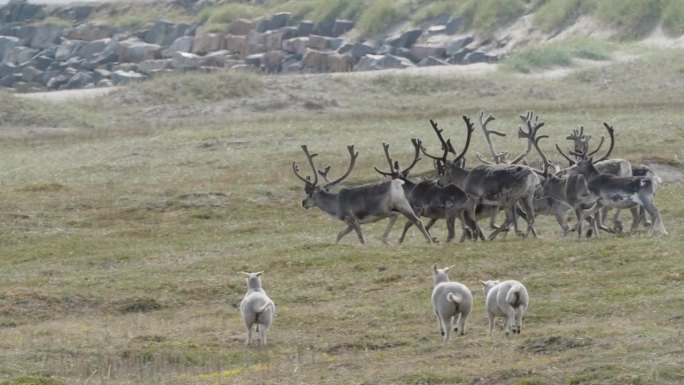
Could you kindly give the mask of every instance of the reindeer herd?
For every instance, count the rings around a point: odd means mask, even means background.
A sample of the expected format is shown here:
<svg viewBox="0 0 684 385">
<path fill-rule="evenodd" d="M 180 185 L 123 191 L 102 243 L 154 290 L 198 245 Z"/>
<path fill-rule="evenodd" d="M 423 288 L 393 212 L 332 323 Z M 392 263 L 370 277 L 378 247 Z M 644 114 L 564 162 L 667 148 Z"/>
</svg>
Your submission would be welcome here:
<svg viewBox="0 0 684 385">
<path fill-rule="evenodd" d="M 574 146 L 567 154 L 556 144 L 557 151 L 569 164 L 564 169 L 552 162 L 540 146 L 540 141 L 549 136 L 537 134 L 544 124 L 532 110 L 519 116 L 527 129 L 519 128 L 518 137 L 527 141 L 525 151 L 512 158 L 508 152 L 495 150 L 491 137 L 506 135 L 487 127 L 495 118 L 481 110 L 478 114 L 479 123 L 491 153 L 491 159 L 480 153 L 475 154 L 481 163 L 470 169 L 466 168 L 466 155 L 475 126 L 465 115 L 466 135 L 462 151 L 456 152 L 450 138 L 445 139 L 443 130 L 431 119 L 431 125 L 441 145 L 437 156 L 427 150 L 420 139 L 413 138 L 414 157 L 407 168 L 401 168 L 398 161 L 392 159 L 387 142 L 382 144 L 389 169 L 374 168 L 378 173 L 387 178 L 379 182 L 350 187 L 340 185 L 351 173 L 359 154 L 349 145 L 350 164 L 345 174 L 334 180 L 329 180 L 330 165 L 320 170 L 314 163 L 315 153 L 310 153 L 306 145 L 302 146 L 313 175 L 302 176 L 297 161 L 292 164 L 294 174 L 304 183 L 306 196 L 302 203 L 304 208 L 316 207 L 347 224 L 337 237 L 337 243 L 354 229 L 361 243 L 366 243 L 360 225 L 388 218 L 389 222 L 381 240 L 387 244 L 392 227 L 401 213 L 407 220 L 398 243 L 403 241 L 409 228 L 415 225 L 429 244 L 436 242 L 428 231 L 438 219 L 445 219 L 448 231 L 447 242 L 454 240 L 456 218 L 460 221 L 462 232 L 460 240 L 494 239 L 501 233 L 506 234 L 512 226 L 517 235 L 537 237 L 534 216 L 542 214 L 554 215 L 564 236 L 574 230 L 579 238 L 584 234 L 584 223 L 588 224 L 587 237 L 599 237 L 599 230 L 615 234 L 623 231 L 619 210 L 630 209 L 632 216 L 631 232 L 635 232 L 642 221 L 647 226 L 649 236 L 656 227 L 661 234 L 667 234 L 654 199 L 660 179 L 649 166 L 632 164 L 626 160 L 609 158 L 615 146 L 614 128 L 604 122 L 610 141 L 609 148 L 602 157 L 594 159 L 606 139 L 602 136 L 594 150 L 590 149 L 590 135 L 584 133 L 584 128 L 574 129 L 567 138 Z M 408 174 L 421 158 L 421 154 L 432 160 L 437 174 L 435 179 L 410 179 Z M 527 163 L 526 158 L 533 148 L 542 160 L 537 168 Z M 492 231 L 487 237 L 477 221 L 487 217 Z M 611 226 L 604 224 L 609 209 L 616 209 Z M 523 218 L 527 225 L 524 231 L 518 228 L 517 217 Z M 496 218 L 501 210 L 505 216 L 503 223 L 497 225 Z M 567 220 L 574 213 L 576 226 L 571 227 Z M 420 217 L 430 218 L 425 227 Z M 325 182 L 319 185 L 319 175 Z"/>
</svg>

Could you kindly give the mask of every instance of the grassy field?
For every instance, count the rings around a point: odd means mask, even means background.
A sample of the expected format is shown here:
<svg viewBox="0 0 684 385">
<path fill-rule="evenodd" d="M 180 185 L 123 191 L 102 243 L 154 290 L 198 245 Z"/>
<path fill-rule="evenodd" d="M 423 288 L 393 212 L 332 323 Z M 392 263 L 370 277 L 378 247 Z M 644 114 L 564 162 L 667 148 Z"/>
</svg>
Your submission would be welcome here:
<svg viewBox="0 0 684 385">
<path fill-rule="evenodd" d="M 385 165 L 381 144 L 385 140 L 399 160 L 411 157 L 410 137 L 420 136 L 431 149 L 438 145 L 427 119 L 434 118 L 459 147 L 465 135 L 460 116 L 484 108 L 498 116 L 490 127 L 509 133 L 498 148 L 519 151 L 524 144 L 515 137 L 520 113 L 533 108 L 546 123 L 548 153 L 573 128 L 583 124 L 597 139 L 603 120 L 615 125 L 617 136 L 615 156 L 682 169 L 684 130 L 684 68 L 680 52 L 638 49 L 609 64 L 575 71 L 562 79 L 503 72 L 467 77 L 458 74 L 418 75 L 407 73 L 259 77 L 241 73 L 162 78 L 93 100 L 58 103 L 30 101 L 3 94 L 0 109 L 0 246 L 0 384 L 560 384 L 681 384 L 684 380 L 684 268 L 682 264 L 684 187 L 668 175 L 657 197 L 669 237 L 603 235 L 599 240 L 563 239 L 551 217 L 538 218 L 539 238 L 427 246 L 418 232 L 412 229 L 405 244 L 384 246 L 379 239 L 385 223 L 363 226 L 369 244 L 360 246 L 352 234 L 336 245 L 333 240 L 343 225 L 315 209 L 302 209 L 303 187 L 290 171 L 293 160 L 306 167 L 300 144 L 307 144 L 337 176 L 347 167 L 346 145 L 355 144 L 360 156 L 349 183 L 379 180 L 372 167 Z M 476 302 L 466 333 L 443 348 L 430 303 L 432 264 L 455 265 L 450 276 L 472 289 Z M 521 335 L 504 337 L 500 330 L 487 337 L 484 301 L 478 279 L 521 279 L 532 297 Z M 264 271 L 264 286 L 278 308 L 268 348 L 244 347 L 245 332 L 237 308 L 247 286 L 240 271 Z M 485 151 L 485 142 L 477 130 L 468 159 L 475 165 L 474 151 Z M 428 175 L 432 166 L 425 159 L 416 168 Z M 433 235 L 445 239 L 445 225 L 437 224 Z"/>
</svg>

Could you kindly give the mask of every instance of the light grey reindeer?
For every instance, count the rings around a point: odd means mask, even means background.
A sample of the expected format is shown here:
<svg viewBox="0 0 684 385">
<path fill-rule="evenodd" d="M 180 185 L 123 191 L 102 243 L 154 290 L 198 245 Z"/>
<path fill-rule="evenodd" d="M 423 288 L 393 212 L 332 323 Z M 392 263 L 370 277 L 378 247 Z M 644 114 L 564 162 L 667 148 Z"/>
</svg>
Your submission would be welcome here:
<svg viewBox="0 0 684 385">
<path fill-rule="evenodd" d="M 657 191 L 657 186 L 662 182 L 653 169 L 646 165 L 642 164 L 633 164 L 626 160 L 622 159 L 610 159 L 608 158 L 614 146 L 614 129 L 606 123 L 603 124 L 608 131 L 610 139 L 610 147 L 606 155 L 595 161 L 595 167 L 601 173 L 607 173 L 622 177 L 629 176 L 634 176 L 651 177 Z M 573 129 L 567 139 L 573 142 L 574 150 L 569 152 L 576 159 L 571 159 L 568 155 L 564 154 L 558 145 L 555 146 L 559 152 L 569 163 L 571 167 L 584 158 L 592 157 L 600 148 L 604 141 L 604 137 L 602 136 L 598 146 L 594 151 L 589 152 L 589 141 L 592 135 L 584 134 L 584 126 L 579 129 Z M 637 208 L 631 208 L 633 218 L 631 230 L 634 231 L 640 222 L 643 220 L 646 227 L 651 227 L 651 222 L 645 218 L 646 210 L 642 207 Z M 613 229 L 604 228 L 608 230 L 622 231 L 623 227 L 619 217 L 620 209 L 617 209 L 613 219 Z M 604 207 L 601 213 L 601 220 L 605 220 L 608 209 Z"/>
<path fill-rule="evenodd" d="M 565 174 L 569 176 L 567 179 L 570 184 L 567 190 L 567 197 L 572 200 L 575 194 L 572 185 L 577 177 L 577 173 L 576 164 L 582 159 L 592 157 L 598 152 L 604 143 L 605 137 L 601 136 L 600 141 L 596 148 L 592 151 L 589 146 L 589 142 L 592 136 L 584 133 L 584 127 L 582 126 L 578 129 L 573 129 L 566 139 L 573 142 L 573 149 L 568 153 L 576 158 L 574 160 L 564 153 L 558 144 L 556 144 L 557 151 L 569 162 L 570 168 L 560 172 L 558 176 L 565 179 Z M 621 177 L 629 176 L 633 175 L 632 164 L 628 161 L 623 159 L 609 158 L 614 148 L 615 142 L 614 132 L 613 127 L 604 122 L 604 126 L 609 134 L 610 144 L 608 149 L 605 155 L 595 161 L 595 166 L 600 173 L 610 174 Z M 594 229 L 598 227 L 607 232 L 621 231 L 623 226 L 620 217 L 620 209 L 616 210 L 613 220 L 613 226 L 611 229 L 603 224 L 607 217 L 608 208 L 604 207 L 595 218 L 591 218 L 592 226 Z M 637 208 L 632 208 L 633 222 L 632 228 L 635 229 L 639 214 Z M 580 219 L 580 213 L 576 216 Z M 583 190 L 579 192 L 583 195 Z"/>
<path fill-rule="evenodd" d="M 458 332 L 463 336 L 466 332 L 466 321 L 471 311 L 473 303 L 473 299 L 471 291 L 464 285 L 457 282 L 449 281 L 448 272 L 453 266 L 447 267 L 443 269 L 438 269 L 437 264 L 433 264 L 433 291 L 431 297 L 434 315 L 437 317 L 439 330 L 444 337 L 443 342 L 447 346 L 451 337 L 451 331 L 455 320 L 458 326 L 453 330 Z"/>
<path fill-rule="evenodd" d="M 271 326 L 275 313 L 275 305 L 263 290 L 260 278 L 263 272 L 250 273 L 240 272 L 246 276 L 248 290 L 240 304 L 240 311 L 247 330 L 246 346 L 251 344 L 253 326 L 256 325 L 256 331 L 260 333 L 260 345 L 264 347 L 267 343 L 267 333 Z"/>
<path fill-rule="evenodd" d="M 651 235 L 656 225 L 662 235 L 667 235 L 660 213 L 654 202 L 654 198 L 656 186 L 653 178 L 633 176 L 621 177 L 609 174 L 601 174 L 594 165 L 592 158 L 587 158 L 577 162 L 577 171 L 584 176 L 591 194 L 597 197 L 597 203 L 592 209 L 584 211 L 581 218 L 578 222 L 578 233 L 581 237 L 582 224 L 586 216 L 594 214 L 603 207 L 617 208 L 621 209 L 642 206 L 650 214 L 652 221 L 647 234 Z M 633 222 L 638 223 L 638 218 Z"/>
<path fill-rule="evenodd" d="M 338 234 L 336 241 L 338 242 L 354 229 L 361 244 L 366 242 L 361 229 L 361 224 L 374 222 L 386 218 L 390 219 L 389 223 L 382 238 L 383 243 L 387 243 L 389 233 L 399 214 L 404 216 L 419 229 L 429 244 L 433 244 L 432 240 L 421 221 L 415 214 L 405 195 L 402 185 L 403 181 L 396 179 L 352 187 L 343 187 L 337 192 L 332 192 L 328 189 L 349 177 L 359 153 L 354 153 L 354 146 L 348 146 L 351 162 L 347 171 L 343 176 L 322 186 L 318 185 L 318 172 L 327 179 L 328 168 L 323 171 L 316 169 L 312 159 L 318 154 L 310 154 L 306 145 L 301 145 L 314 174 L 314 179 L 301 177 L 296 161 L 292 165 L 294 174 L 305 183 L 305 190 L 306 196 L 302 203 L 303 208 L 317 207 L 332 216 L 347 223 L 347 227 Z"/>
</svg>

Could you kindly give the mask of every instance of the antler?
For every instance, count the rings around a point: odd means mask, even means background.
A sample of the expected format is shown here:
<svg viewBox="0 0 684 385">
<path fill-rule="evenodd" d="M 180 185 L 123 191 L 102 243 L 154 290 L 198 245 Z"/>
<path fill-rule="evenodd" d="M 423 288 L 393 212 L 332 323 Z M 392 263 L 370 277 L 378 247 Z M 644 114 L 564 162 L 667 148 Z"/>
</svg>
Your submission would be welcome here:
<svg viewBox="0 0 684 385">
<path fill-rule="evenodd" d="M 472 135 L 472 133 L 474 130 L 474 125 L 467 116 L 463 115 L 462 117 L 467 126 L 467 133 L 466 142 L 464 147 L 462 151 L 453 161 L 453 163 L 457 163 L 458 162 L 462 159 L 466 152 L 469 147 Z"/>
<path fill-rule="evenodd" d="M 496 118 L 490 113 L 483 121 L 484 110 L 480 110 L 478 114 L 480 125 L 483 131 L 491 153 L 492 155 L 492 161 L 488 161 L 481 153 L 476 153 L 476 155 L 481 162 L 488 164 L 493 164 L 491 163 L 499 164 L 504 163 L 505 159 L 508 157 L 509 153 L 505 151 L 503 152 L 497 152 L 494 148 L 490 138 L 491 134 L 497 135 L 503 137 L 507 136 L 505 134 L 494 130 L 487 129 L 487 124 Z"/>
<path fill-rule="evenodd" d="M 304 152 L 311 167 L 313 171 L 314 176 L 314 180 L 312 183 L 310 176 L 305 177 L 307 178 L 302 177 L 299 173 L 299 168 L 295 160 L 292 165 L 294 174 L 301 180 L 307 184 L 311 184 L 314 186 L 318 184 L 318 179 L 316 169 L 313 162 L 313 158 L 319 154 L 313 153 L 315 154 L 310 154 L 306 145 L 302 145 L 301 147 Z"/>
<path fill-rule="evenodd" d="M 391 170 L 389 173 L 382 171 L 376 167 L 373 168 L 379 173 L 384 176 L 389 176 L 395 178 L 404 177 L 408 176 L 409 171 L 415 166 L 420 159 L 420 155 L 421 141 L 416 138 L 411 139 L 415 151 L 414 158 L 410 166 L 403 170 L 400 169 L 397 161 L 393 161 L 389 153 L 389 144 L 383 142 L 383 147 L 387 161 L 388 161 Z"/>
<path fill-rule="evenodd" d="M 524 115 L 519 115 L 521 119 L 525 122 L 528 127 L 528 133 L 531 134 L 533 130 L 536 136 L 536 131 L 545 123 L 538 123 L 538 118 L 532 110 L 528 110 Z M 531 139 L 528 143 L 526 150 L 525 150 L 515 158 L 509 162 L 511 164 L 515 164 L 519 162 L 527 156 L 530 151 L 532 147 L 532 142 Z M 519 137 L 521 137 L 520 134 L 521 129 L 519 127 Z"/>
<path fill-rule="evenodd" d="M 389 144 L 388 144 L 384 142 L 382 144 L 385 155 L 390 167 L 390 172 L 388 173 L 381 170 L 376 167 L 374 167 L 375 171 L 379 173 L 384 176 L 395 177 L 396 177 L 395 173 L 393 172 L 395 171 L 392 162 L 392 160 L 389 154 Z"/>
<path fill-rule="evenodd" d="M 328 179 L 328 174 L 330 170 L 331 166 L 329 165 L 328 165 L 323 169 L 325 170 L 318 170 L 318 174 L 320 174 L 323 178 L 326 183 L 329 183 L 330 181 L 329 177 Z"/>
<path fill-rule="evenodd" d="M 454 153 L 455 155 L 455 151 L 450 141 L 450 139 L 445 141 L 442 135 L 443 130 L 438 128 L 438 124 L 431 119 L 430 118 L 430 122 L 441 144 L 441 147 L 443 151 L 443 155 L 441 157 L 435 156 L 428 154 L 423 146 L 420 147 L 423 154 L 432 159 L 446 163 L 446 159 L 449 152 Z"/>
<path fill-rule="evenodd" d="M 596 162 L 602 161 L 608 158 L 612 152 L 614 148 L 614 128 L 604 121 L 603 124 L 608 132 L 610 140 L 610 146 L 606 154 L 598 160 Z M 599 147 L 593 152 L 589 155 L 593 155 L 600 147 L 600 144 Z M 602 139 L 601 144 L 603 141 Z"/>
<path fill-rule="evenodd" d="M 351 161 L 348 169 L 345 174 L 341 177 L 331 182 L 326 183 L 326 185 L 324 185 L 324 188 L 327 188 L 338 183 L 347 178 L 350 174 L 355 164 L 356 159 L 358 156 L 358 152 L 354 153 L 354 147 L 355 146 L 351 145 L 347 147 L 351 158 Z M 327 172 L 326 170 L 326 174 L 327 176 Z"/>
<path fill-rule="evenodd" d="M 589 149 L 589 140 L 592 136 L 585 136 L 581 141 L 579 145 L 575 141 L 575 148 L 581 147 L 576 151 L 571 151 L 569 155 L 573 155 L 579 159 L 585 159 L 590 158 L 600 150 L 603 143 L 606 138 L 603 136 L 601 136 L 601 140 L 594 150 L 594 151 L 588 153 Z M 608 150 L 604 156 L 593 162 L 596 163 L 607 159 L 613 151 L 613 149 L 615 146 L 615 133 L 613 127 L 609 125 L 605 122 L 602 122 L 608 132 L 608 136 L 610 137 L 610 146 Z M 564 156 L 566 155 L 561 153 L 562 155 Z M 560 151 L 560 147 L 558 150 Z"/>
<path fill-rule="evenodd" d="M 570 135 L 566 137 L 567 140 L 571 140 L 576 143 L 576 149 L 578 143 L 586 143 L 592 137 L 589 135 L 585 135 L 584 132 L 584 127 L 582 126 L 581 125 L 579 129 L 572 129 Z"/>
<path fill-rule="evenodd" d="M 537 136 L 538 130 L 546 123 L 542 122 L 538 122 L 538 116 L 535 116 L 534 112 L 530 110 L 524 115 L 520 115 L 520 117 L 526 124 L 528 128 L 527 132 L 523 131 L 523 129 L 519 127 L 518 137 L 528 139 L 528 144 L 534 146 L 542 160 L 544 167 L 542 174 L 546 176 L 548 174 L 548 170 L 551 164 L 543 151 L 539 145 L 539 140 L 550 137 L 546 135 Z"/>
<path fill-rule="evenodd" d="M 555 145 L 555 146 L 558 152 L 569 162 L 571 166 L 577 163 L 572 159 L 564 153 L 558 144 Z"/>
</svg>

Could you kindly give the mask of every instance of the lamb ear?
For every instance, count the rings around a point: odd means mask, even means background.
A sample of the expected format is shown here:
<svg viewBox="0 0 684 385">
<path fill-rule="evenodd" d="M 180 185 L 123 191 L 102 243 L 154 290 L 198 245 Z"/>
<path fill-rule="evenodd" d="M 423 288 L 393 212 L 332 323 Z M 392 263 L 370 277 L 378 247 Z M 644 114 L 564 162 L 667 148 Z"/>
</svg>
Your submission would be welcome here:
<svg viewBox="0 0 684 385">
<path fill-rule="evenodd" d="M 443 269 L 446 273 L 447 272 L 456 265 L 452 265 Z"/>
<path fill-rule="evenodd" d="M 478 281 L 482 284 L 481 285 L 486 287 L 487 285 L 487 283 L 485 281 L 481 280 Z"/>
<path fill-rule="evenodd" d="M 433 272 L 436 273 L 437 273 L 438 269 L 436 262 L 432 267 L 433 267 Z"/>
<path fill-rule="evenodd" d="M 236 273 L 241 274 L 245 274 L 243 275 L 248 276 L 251 274 L 246 272 L 240 271 Z"/>
<path fill-rule="evenodd" d="M 258 277 L 259 276 L 260 276 L 265 272 L 261 271 L 253 274 Z"/>
</svg>

